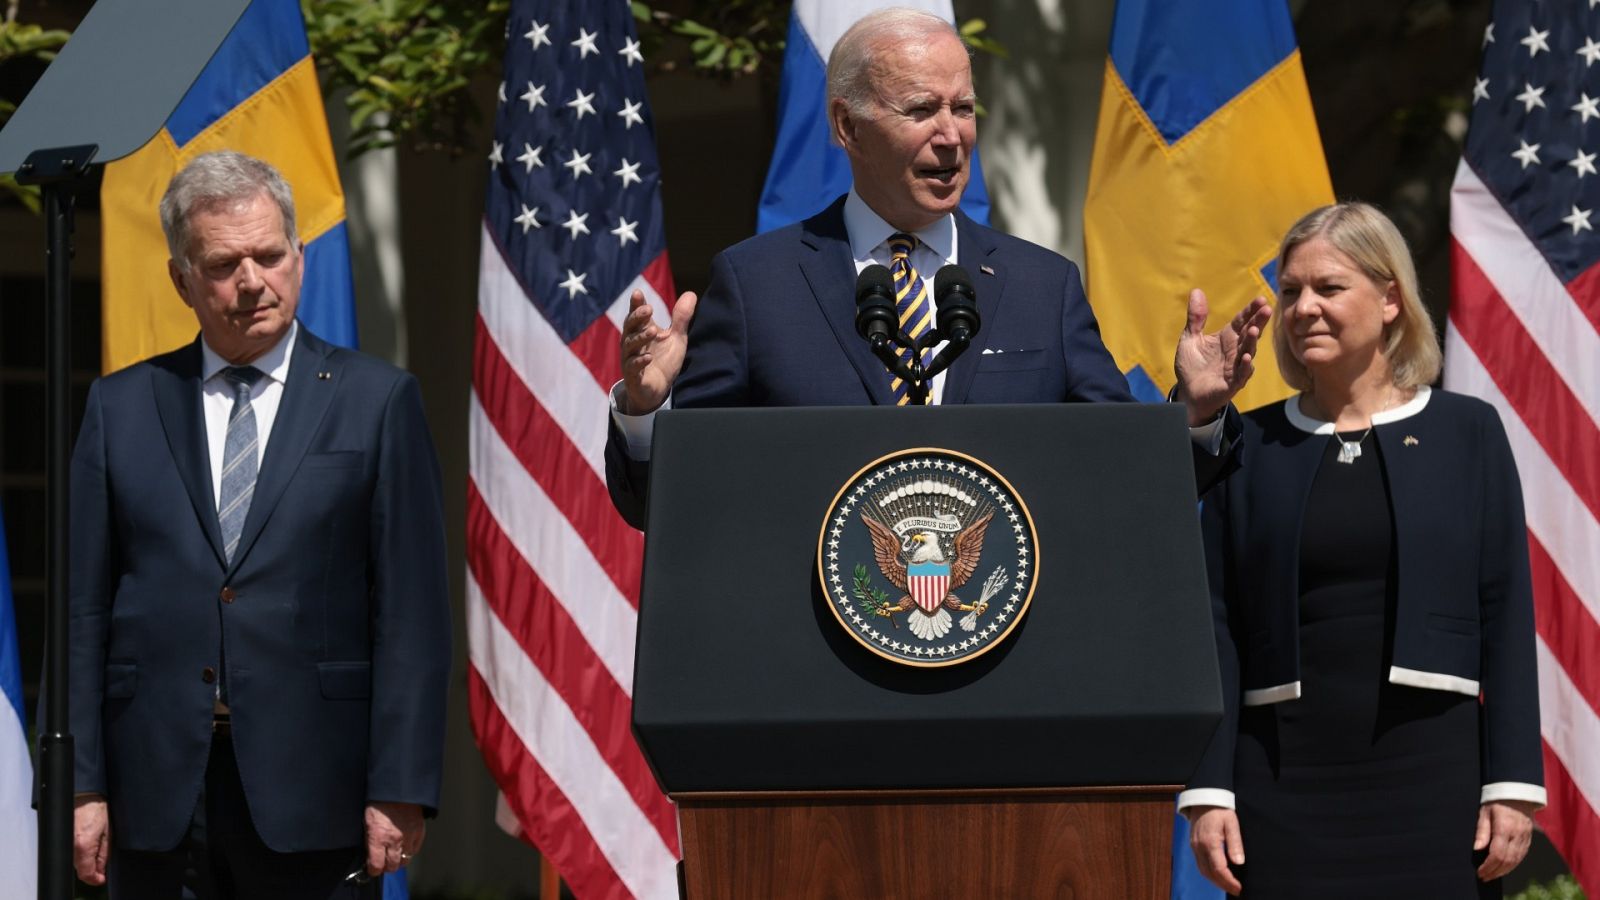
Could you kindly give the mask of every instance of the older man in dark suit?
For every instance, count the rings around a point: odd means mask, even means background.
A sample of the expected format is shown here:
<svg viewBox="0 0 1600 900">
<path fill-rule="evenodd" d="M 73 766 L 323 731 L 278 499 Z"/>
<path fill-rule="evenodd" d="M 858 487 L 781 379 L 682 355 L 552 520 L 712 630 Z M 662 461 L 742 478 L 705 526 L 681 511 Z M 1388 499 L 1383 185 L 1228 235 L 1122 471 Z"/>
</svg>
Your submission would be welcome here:
<svg viewBox="0 0 1600 900">
<path fill-rule="evenodd" d="M 614 503 L 629 521 L 642 528 L 652 417 L 669 399 L 673 406 L 784 406 L 906 403 L 910 395 L 854 331 L 853 284 L 868 265 L 885 265 L 893 272 L 902 326 L 915 338 L 933 325 L 932 273 L 952 262 L 966 268 L 975 286 L 983 328 L 966 353 L 932 383 L 932 403 L 997 403 L 1132 400 L 1125 379 L 1102 343 L 1075 264 L 1050 251 L 979 225 L 959 210 L 975 138 L 975 96 L 967 50 L 950 23 L 916 9 L 887 9 L 864 16 L 838 40 L 827 64 L 831 134 L 850 160 L 852 191 L 809 220 L 743 242 L 717 256 L 704 300 L 687 293 L 677 301 L 670 323 L 656 323 L 638 292 L 625 322 L 621 350 L 624 380 L 614 389 L 606 471 Z M 1256 298 L 1216 335 L 1203 334 L 1208 302 L 1198 289 L 1191 294 L 1187 325 L 1177 343 L 1178 400 L 1185 402 L 1196 441 L 1196 471 L 1202 489 L 1226 473 L 1232 457 L 1222 451 L 1225 435 L 1238 434 L 1237 413 L 1224 416 L 1229 400 L 1251 375 L 1256 341 L 1271 312 L 1264 298 Z"/>
<path fill-rule="evenodd" d="M 270 165 L 237 153 L 216 153 L 198 157 L 173 178 L 160 207 L 173 285 L 199 321 L 200 336 L 192 344 L 104 377 L 92 386 L 72 466 L 71 717 L 76 746 L 75 866 L 85 882 L 109 881 L 113 898 L 321 898 L 370 894 L 422 846 L 425 818 L 438 804 L 450 643 L 439 472 L 414 378 L 382 361 L 325 344 L 295 319 L 304 263 L 289 187 Z"/>
</svg>

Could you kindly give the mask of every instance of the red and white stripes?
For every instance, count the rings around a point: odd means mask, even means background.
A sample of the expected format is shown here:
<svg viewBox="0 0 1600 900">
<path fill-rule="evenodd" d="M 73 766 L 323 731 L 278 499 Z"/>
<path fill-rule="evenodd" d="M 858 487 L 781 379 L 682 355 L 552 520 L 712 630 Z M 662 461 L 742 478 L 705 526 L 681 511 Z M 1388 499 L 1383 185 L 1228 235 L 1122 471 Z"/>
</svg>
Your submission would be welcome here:
<svg viewBox="0 0 1600 900">
<path fill-rule="evenodd" d="M 483 235 L 471 405 L 467 528 L 471 719 L 486 760 L 524 836 L 555 862 L 578 898 L 676 897 L 677 828 L 675 811 L 658 787 L 629 730 L 642 537 L 614 512 L 603 480 L 609 390 L 618 373 L 618 328 L 633 287 L 642 289 L 665 322 L 670 283 L 664 252 L 586 332 L 567 344 L 530 303 L 487 227 Z"/>
<path fill-rule="evenodd" d="M 1464 160 L 1458 170 L 1452 194 L 1454 292 L 1446 332 L 1445 387 L 1484 398 L 1499 410 L 1517 461 L 1525 502 L 1535 600 L 1542 732 L 1549 806 L 1538 819 L 1583 885 L 1592 892 L 1600 883 L 1600 660 L 1600 403 L 1600 274 L 1592 270 L 1564 285 L 1544 257 Z"/>
</svg>

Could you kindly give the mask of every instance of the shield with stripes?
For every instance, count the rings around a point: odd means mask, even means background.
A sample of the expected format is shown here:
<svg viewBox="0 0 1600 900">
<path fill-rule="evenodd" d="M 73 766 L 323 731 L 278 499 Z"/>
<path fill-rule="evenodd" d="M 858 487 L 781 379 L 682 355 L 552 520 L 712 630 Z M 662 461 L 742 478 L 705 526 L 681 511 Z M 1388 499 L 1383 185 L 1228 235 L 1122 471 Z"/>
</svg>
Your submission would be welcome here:
<svg viewBox="0 0 1600 900">
<path fill-rule="evenodd" d="M 949 591 L 950 565 L 946 563 L 915 563 L 907 567 L 907 581 L 908 591 L 917 606 L 929 613 L 936 611 L 944 601 Z"/>
</svg>

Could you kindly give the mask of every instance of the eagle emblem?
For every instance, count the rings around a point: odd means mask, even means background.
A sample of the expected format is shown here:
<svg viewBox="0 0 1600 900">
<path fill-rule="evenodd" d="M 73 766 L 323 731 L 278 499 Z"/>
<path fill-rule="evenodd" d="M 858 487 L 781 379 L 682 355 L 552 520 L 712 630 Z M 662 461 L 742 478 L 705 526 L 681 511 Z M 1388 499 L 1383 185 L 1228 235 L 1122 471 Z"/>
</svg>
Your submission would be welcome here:
<svg viewBox="0 0 1600 900">
<path fill-rule="evenodd" d="M 911 665 L 946 665 L 976 656 L 1010 633 L 1030 601 L 1037 570 L 1033 525 L 1025 507 L 1002 477 L 975 459 L 945 450 L 914 450 L 888 456 L 864 468 L 837 496 L 825 522 L 819 550 L 819 571 L 834 614 L 855 638 L 879 654 Z"/>
<path fill-rule="evenodd" d="M 860 514 L 871 535 L 876 562 L 885 578 L 894 586 L 907 592 L 895 603 L 878 605 L 876 615 L 888 617 L 907 612 L 906 624 L 919 639 L 932 640 L 944 637 L 952 628 L 951 610 L 972 612 L 979 616 L 987 607 L 987 598 L 980 604 L 964 604 L 954 592 L 969 580 L 981 556 L 985 532 L 993 515 L 993 509 L 966 507 L 967 516 L 948 512 L 933 518 L 911 511 L 917 505 L 924 505 L 928 497 L 945 497 L 958 509 L 971 499 L 945 481 L 919 480 L 888 492 L 889 497 L 865 504 Z M 901 507 L 907 514 L 893 525 L 889 521 Z"/>
</svg>

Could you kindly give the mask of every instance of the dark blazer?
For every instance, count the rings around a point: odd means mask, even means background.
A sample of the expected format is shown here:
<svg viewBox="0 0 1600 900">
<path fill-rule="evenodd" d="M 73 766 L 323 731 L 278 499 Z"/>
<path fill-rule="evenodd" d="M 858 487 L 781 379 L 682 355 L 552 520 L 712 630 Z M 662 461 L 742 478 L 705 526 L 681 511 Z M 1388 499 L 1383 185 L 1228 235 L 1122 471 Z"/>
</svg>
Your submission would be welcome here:
<svg viewBox="0 0 1600 900">
<path fill-rule="evenodd" d="M 1525 523 L 1517 469 L 1496 410 L 1477 399 L 1433 389 L 1419 413 L 1373 428 L 1388 487 L 1398 561 L 1397 605 L 1390 682 L 1482 697 L 1483 785 L 1543 785 L 1532 599 Z M 1307 498 L 1330 438 L 1295 427 L 1281 402 L 1244 415 L 1245 459 L 1238 472 L 1206 496 L 1202 516 L 1226 715 L 1190 787 L 1232 789 L 1233 759 L 1240 707 L 1292 700 L 1299 694 L 1298 619 L 1300 536 Z"/>
<path fill-rule="evenodd" d="M 237 762 L 253 822 L 266 844 L 280 853 L 353 846 L 363 843 L 363 805 L 372 800 L 438 805 L 450 652 L 450 630 L 439 473 L 415 378 L 374 358 L 328 345 L 301 326 L 239 546 L 231 565 L 224 561 L 204 430 L 200 341 L 106 376 L 92 385 L 71 468 L 71 724 L 76 740 L 76 791 L 106 794 L 117 846 L 132 850 L 170 850 L 184 837 L 200 791 L 212 735 L 214 673 L 226 678 Z"/>
<path fill-rule="evenodd" d="M 672 407 L 893 405 L 889 375 L 854 327 L 856 273 L 845 226 L 844 197 L 808 220 L 743 241 L 714 258 L 711 278 L 692 324 L 684 367 L 673 387 Z M 956 211 L 958 261 L 974 282 L 982 324 L 979 335 L 945 375 L 942 404 L 1132 401 L 1125 378 L 1104 345 L 1075 264 L 1051 251 L 980 225 Z M 616 507 L 631 524 L 642 529 L 649 465 L 628 459 L 624 440 L 613 425 L 606 450 L 608 484 Z M 1196 462 L 1201 485 L 1210 485 L 1233 465 L 1230 453 L 1216 458 L 1199 450 Z M 1230 426 L 1237 432 L 1237 414 L 1230 412 Z"/>
</svg>

